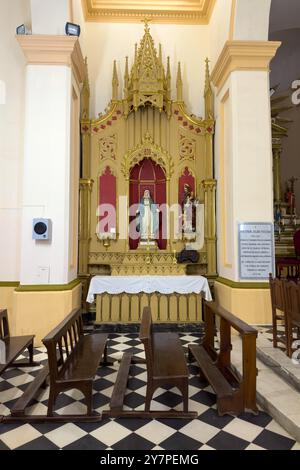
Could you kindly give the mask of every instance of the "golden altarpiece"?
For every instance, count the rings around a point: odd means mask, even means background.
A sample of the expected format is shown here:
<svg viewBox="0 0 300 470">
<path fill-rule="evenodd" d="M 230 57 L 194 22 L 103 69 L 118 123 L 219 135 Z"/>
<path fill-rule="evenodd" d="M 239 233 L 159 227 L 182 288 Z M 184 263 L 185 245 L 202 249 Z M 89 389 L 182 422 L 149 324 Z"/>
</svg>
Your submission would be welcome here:
<svg viewBox="0 0 300 470">
<path fill-rule="evenodd" d="M 183 99 L 183 82 L 179 62 L 176 83 L 177 95 L 176 100 L 172 100 L 170 62 L 168 57 L 166 68 L 163 64 L 161 45 L 156 49 L 146 21 L 144 35 L 139 46 L 135 46 L 133 65 L 129 66 L 128 58 L 125 59 L 123 98 L 119 100 L 119 81 L 115 61 L 113 66 L 112 89 L 112 99 L 107 109 L 95 119 L 90 119 L 89 104 L 90 95 L 88 73 L 82 91 L 81 133 L 82 137 L 82 178 L 80 182 L 80 211 L 79 272 L 81 279 L 88 279 L 92 275 L 111 273 L 113 275 L 186 275 L 187 265 L 178 263 L 175 255 L 185 248 L 187 240 L 174 229 L 174 218 L 167 216 L 168 236 L 154 247 L 147 246 L 141 247 L 137 242 L 130 240 L 128 229 L 131 218 L 127 210 L 131 204 L 139 201 L 144 189 L 149 189 L 157 203 L 169 205 L 180 204 L 182 189 L 187 184 L 203 207 L 202 242 L 193 241 L 191 246 L 199 252 L 199 261 L 194 271 L 211 279 L 216 276 L 216 234 L 215 211 L 216 184 L 213 173 L 213 139 L 214 133 L 213 94 L 210 80 L 208 59 L 206 63 L 206 75 L 204 96 L 205 104 L 205 119 L 199 118 L 188 113 Z M 99 205 L 106 203 L 114 205 L 116 209 L 116 222 L 99 232 Z M 134 321 L 129 312 L 122 314 L 120 305 L 114 309 L 111 304 L 107 318 L 102 315 L 97 301 L 97 321 Z M 183 316 L 180 320 L 192 319 L 187 307 L 182 305 Z M 159 320 L 173 320 L 169 314 L 163 319 L 158 312 L 153 315 Z M 181 300 L 174 298 L 178 305 Z M 137 308 L 141 308 L 140 299 Z M 125 231 L 128 235 L 120 236 Z"/>
</svg>

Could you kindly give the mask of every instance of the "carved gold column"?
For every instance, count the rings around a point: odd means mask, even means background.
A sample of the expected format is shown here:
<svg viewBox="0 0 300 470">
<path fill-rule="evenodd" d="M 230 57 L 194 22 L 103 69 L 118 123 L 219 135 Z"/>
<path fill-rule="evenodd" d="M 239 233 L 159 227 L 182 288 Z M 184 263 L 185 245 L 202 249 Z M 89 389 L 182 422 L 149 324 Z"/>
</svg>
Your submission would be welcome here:
<svg viewBox="0 0 300 470">
<path fill-rule="evenodd" d="M 280 163 L 282 150 L 281 143 L 280 139 L 273 139 L 273 168 L 274 190 L 274 202 L 276 203 L 280 203 L 281 201 L 281 178 Z"/>
<path fill-rule="evenodd" d="M 87 58 L 85 60 L 85 79 L 83 83 L 83 87 L 81 93 L 81 129 L 82 151 L 82 178 L 86 179 L 90 178 L 91 168 L 91 139 L 90 128 L 91 124 L 90 115 L 90 90 L 88 73 L 88 69 Z"/>
<path fill-rule="evenodd" d="M 205 238 L 207 253 L 207 276 L 217 276 L 216 257 L 216 191 L 217 181 L 213 179 L 209 179 L 202 182 L 204 191 L 205 209 Z"/>
<path fill-rule="evenodd" d="M 205 135 L 206 143 L 206 178 L 214 178 L 213 170 L 213 139 L 215 123 L 214 118 L 214 95 L 213 90 L 211 84 L 210 72 L 209 67 L 209 62 L 208 57 L 205 62 L 206 63 L 205 76 L 205 84 L 204 95 L 205 109 L 206 131 L 206 137 Z"/>
<path fill-rule="evenodd" d="M 91 167 L 91 140 L 90 127 L 91 123 L 89 115 L 90 115 L 90 90 L 89 83 L 87 59 L 85 59 L 85 79 L 83 83 L 83 87 L 81 93 L 81 131 L 82 153 L 82 177 L 80 181 L 79 210 L 80 208 L 79 219 L 79 276 L 88 275 L 89 245 L 90 239 L 91 202 L 91 193 L 93 184 L 93 180 L 90 179 Z"/>
<path fill-rule="evenodd" d="M 80 214 L 79 237 L 79 275 L 88 274 L 89 247 L 90 237 L 91 211 L 91 194 L 94 181 L 90 179 L 80 179 Z"/>
</svg>

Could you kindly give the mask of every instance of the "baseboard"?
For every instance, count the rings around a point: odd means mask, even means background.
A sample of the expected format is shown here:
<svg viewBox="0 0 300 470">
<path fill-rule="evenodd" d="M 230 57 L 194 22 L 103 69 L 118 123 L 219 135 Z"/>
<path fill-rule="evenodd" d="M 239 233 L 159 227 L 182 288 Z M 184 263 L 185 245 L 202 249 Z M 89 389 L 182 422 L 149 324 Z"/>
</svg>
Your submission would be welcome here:
<svg viewBox="0 0 300 470">
<path fill-rule="evenodd" d="M 153 323 L 153 330 L 159 332 L 169 332 L 188 333 L 199 334 L 201 337 L 204 333 L 204 325 L 201 323 Z M 95 323 L 94 326 L 94 331 L 109 333 L 131 334 L 138 333 L 140 328 L 140 323 L 104 323 L 100 324 Z"/>
</svg>

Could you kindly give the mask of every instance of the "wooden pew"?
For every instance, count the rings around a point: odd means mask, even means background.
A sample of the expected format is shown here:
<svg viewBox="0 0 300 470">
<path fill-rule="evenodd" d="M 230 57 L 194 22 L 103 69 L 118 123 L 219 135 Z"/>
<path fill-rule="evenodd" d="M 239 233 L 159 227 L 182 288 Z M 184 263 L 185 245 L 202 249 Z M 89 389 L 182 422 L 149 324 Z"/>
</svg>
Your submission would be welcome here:
<svg viewBox="0 0 300 470">
<path fill-rule="evenodd" d="M 163 332 L 152 332 L 152 321 L 150 307 L 144 307 L 139 336 L 144 345 L 145 349 L 147 372 L 147 387 L 145 405 L 145 411 L 129 411 L 123 410 L 123 406 L 131 363 L 136 363 L 134 357 L 128 352 L 123 355 L 110 403 L 110 410 L 102 412 L 104 415 L 112 417 L 169 418 L 193 418 L 197 417 L 197 413 L 188 411 L 188 384 L 189 374 L 185 356 L 179 337 L 176 333 Z M 167 385 L 176 387 L 181 391 L 183 398 L 183 411 L 150 411 L 150 407 L 153 395 L 156 389 Z"/>
<path fill-rule="evenodd" d="M 79 310 L 73 310 L 65 319 L 44 338 L 43 342 L 47 349 L 48 357 L 48 363 L 30 384 L 11 410 L 11 416 L 3 418 L 3 422 L 21 421 L 30 422 L 50 421 L 56 422 L 100 421 L 102 416 L 93 411 L 92 400 L 93 380 L 102 359 L 101 365 L 112 364 L 107 358 L 107 334 L 92 334 L 84 335 L 82 317 Z M 78 389 L 84 394 L 87 406 L 87 415 L 53 415 L 55 402 L 59 394 L 70 389 Z M 26 408 L 40 387 L 44 385 L 49 375 L 50 381 L 50 389 L 47 415 L 26 415 Z"/>
<path fill-rule="evenodd" d="M 8 368 L 15 367 L 32 367 L 39 366 L 39 363 L 33 362 L 33 353 L 34 335 L 26 336 L 16 336 L 14 337 L 10 335 L 9 323 L 8 318 L 7 310 L 0 310 L 0 340 L 4 341 L 5 349 L 5 361 L 2 363 L 0 363 L 0 374 Z M 16 359 L 27 349 L 29 353 L 29 357 L 28 361 L 19 361 L 15 363 Z"/>
<path fill-rule="evenodd" d="M 271 273 L 269 277 L 270 294 L 271 298 L 272 314 L 273 341 L 273 347 L 276 348 L 278 347 L 278 342 L 283 343 L 287 348 L 288 338 L 288 327 L 286 315 L 285 300 L 284 283 L 285 281 L 277 278 L 273 278 Z M 278 335 L 278 322 L 279 320 L 284 327 L 285 331 L 284 337 Z"/>
<path fill-rule="evenodd" d="M 53 409 L 59 393 L 72 389 L 77 389 L 81 391 L 85 397 L 87 406 L 87 416 L 93 420 L 100 415 L 93 414 L 92 400 L 93 380 L 99 367 L 102 356 L 105 364 L 107 360 L 107 341 L 108 335 L 103 333 L 86 335 L 83 334 L 83 323 L 81 314 L 79 310 L 73 310 L 62 322 L 43 339 L 43 343 L 47 349 L 50 381 L 50 391 L 48 403 L 48 417 L 53 417 Z"/>
<path fill-rule="evenodd" d="M 257 330 L 256 330 L 229 312 L 212 302 L 205 302 L 204 306 L 205 328 L 205 335 L 201 345 L 189 345 L 189 358 L 191 361 L 195 359 L 201 371 L 200 377 L 206 379 L 214 390 L 217 396 L 217 407 L 219 415 L 229 414 L 233 414 L 237 415 L 245 411 L 250 411 L 257 414 L 258 410 L 256 403 L 256 378 L 257 374 L 256 363 L 256 346 Z M 235 329 L 241 336 L 242 344 L 242 358 L 243 368 L 241 377 L 234 369 L 231 363 L 231 328 Z M 220 347 L 218 351 L 215 346 L 216 316 L 220 318 Z"/>
<path fill-rule="evenodd" d="M 293 281 L 282 280 L 284 295 L 284 308 L 286 319 L 286 354 L 291 358 L 293 354 L 293 341 L 294 343 L 293 331 L 295 331 L 297 335 L 297 340 L 300 340 L 300 284 Z"/>
</svg>

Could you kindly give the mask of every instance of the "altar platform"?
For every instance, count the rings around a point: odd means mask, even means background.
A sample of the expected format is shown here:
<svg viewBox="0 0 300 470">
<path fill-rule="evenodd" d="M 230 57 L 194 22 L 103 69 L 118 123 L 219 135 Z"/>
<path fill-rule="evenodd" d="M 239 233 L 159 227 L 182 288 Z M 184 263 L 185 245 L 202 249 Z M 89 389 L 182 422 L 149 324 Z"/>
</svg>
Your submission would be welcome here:
<svg viewBox="0 0 300 470">
<path fill-rule="evenodd" d="M 144 306 L 150 305 L 154 321 L 176 323 L 198 322 L 202 320 L 202 295 L 206 300 L 211 301 L 212 297 L 207 279 L 202 276 L 94 276 L 91 281 L 87 297 L 87 302 L 92 303 L 96 299 L 96 323 L 132 323 L 139 322 Z"/>
</svg>

